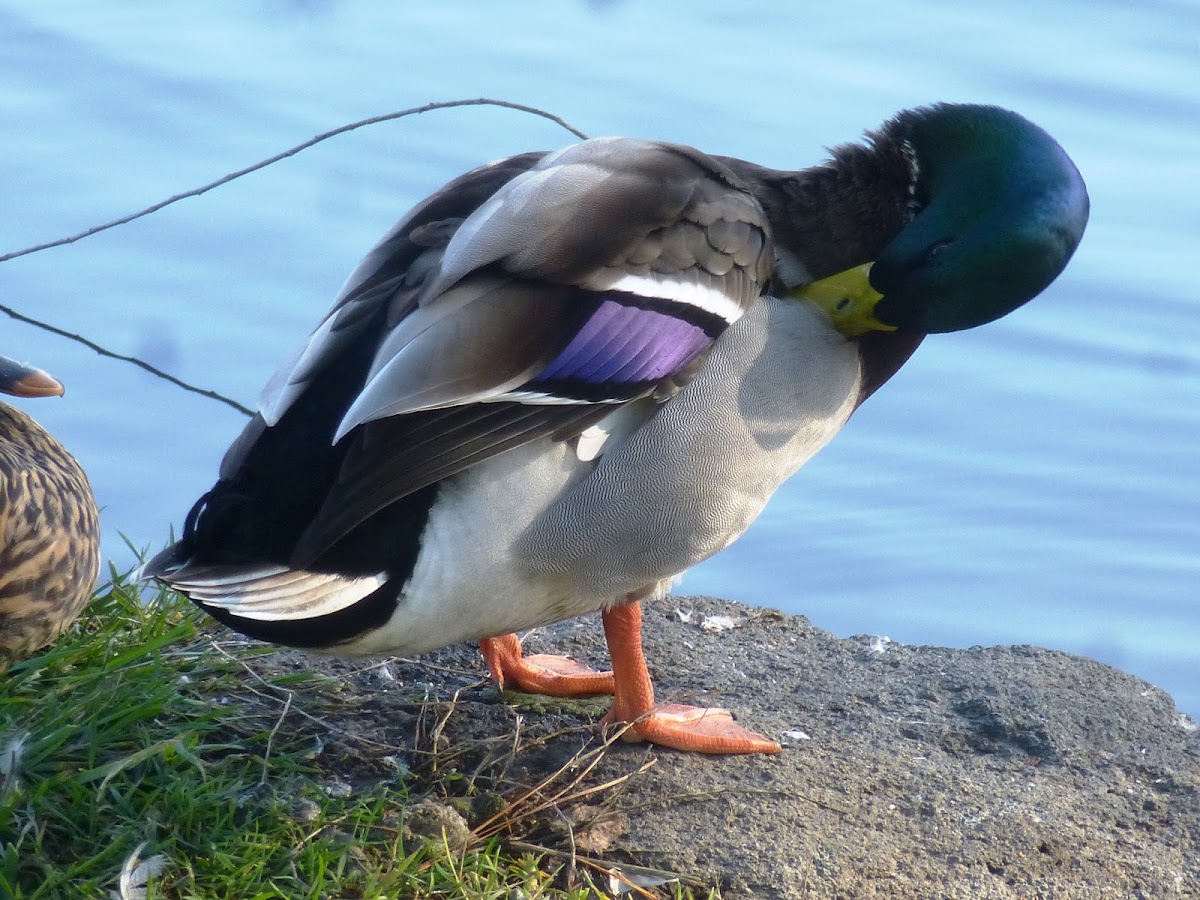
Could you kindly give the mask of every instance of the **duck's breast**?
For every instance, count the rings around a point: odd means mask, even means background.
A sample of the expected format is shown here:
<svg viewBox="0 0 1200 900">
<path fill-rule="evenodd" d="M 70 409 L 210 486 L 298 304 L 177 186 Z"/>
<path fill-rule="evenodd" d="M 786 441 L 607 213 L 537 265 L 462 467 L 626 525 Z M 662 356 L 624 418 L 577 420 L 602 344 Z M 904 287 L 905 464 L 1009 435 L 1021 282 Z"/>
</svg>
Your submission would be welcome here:
<svg viewBox="0 0 1200 900">
<path fill-rule="evenodd" d="M 518 549 L 529 572 L 566 578 L 577 592 L 616 597 L 649 589 L 726 547 L 750 525 L 779 486 L 837 433 L 855 408 L 861 385 L 861 365 L 856 345 L 840 336 L 824 313 L 807 302 L 764 297 L 719 339 L 700 373 L 625 442 L 604 455 L 595 469 L 562 494 L 522 537 Z"/>
</svg>

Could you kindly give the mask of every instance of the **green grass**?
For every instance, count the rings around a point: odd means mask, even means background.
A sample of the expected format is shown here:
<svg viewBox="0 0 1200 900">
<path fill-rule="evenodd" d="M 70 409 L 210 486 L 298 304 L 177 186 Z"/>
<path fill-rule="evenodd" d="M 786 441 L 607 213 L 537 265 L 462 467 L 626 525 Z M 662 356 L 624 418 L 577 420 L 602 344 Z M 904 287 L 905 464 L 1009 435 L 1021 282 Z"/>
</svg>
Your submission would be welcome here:
<svg viewBox="0 0 1200 900">
<path fill-rule="evenodd" d="M 115 574 L 80 621 L 49 650 L 0 674 L 0 898 L 238 898 L 577 898 L 605 896 L 613 877 L 609 863 L 537 840 L 534 824 L 550 804 L 559 818 L 573 803 L 582 809 L 596 808 L 598 793 L 579 786 L 590 757 L 584 755 L 570 772 L 552 773 L 538 791 L 492 796 L 449 766 L 438 769 L 435 751 L 421 767 L 387 766 L 384 751 L 369 759 L 322 751 L 323 697 L 336 704 L 339 686 L 328 677 L 263 665 L 274 657 L 262 646 L 230 641 L 185 601 L 166 591 L 144 599 Z M 464 833 L 455 836 L 413 825 L 428 806 L 463 810 Z M 668 887 L 638 890 L 628 896 L 695 896 L 674 881 Z"/>
</svg>

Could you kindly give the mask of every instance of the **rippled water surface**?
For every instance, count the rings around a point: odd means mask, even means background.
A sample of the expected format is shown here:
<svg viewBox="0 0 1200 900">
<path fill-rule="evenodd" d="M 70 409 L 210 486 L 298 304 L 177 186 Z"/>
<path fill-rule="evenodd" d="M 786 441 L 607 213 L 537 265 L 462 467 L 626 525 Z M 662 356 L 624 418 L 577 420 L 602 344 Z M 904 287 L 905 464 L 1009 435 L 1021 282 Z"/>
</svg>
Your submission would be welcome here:
<svg viewBox="0 0 1200 900">
<path fill-rule="evenodd" d="M 787 485 L 741 542 L 687 575 L 682 588 L 787 609 L 839 634 L 874 632 L 913 644 L 1031 643 L 1085 653 L 1128 669 L 1172 691 L 1185 711 L 1200 715 L 1200 451 L 1200 307 L 1193 295 L 1200 224 L 1200 6 L 1192 2 L 933 3 L 842 2 L 819 12 L 805 4 L 652 3 L 400 4 L 324 1 L 157 4 L 65 2 L 0 6 L 0 253 L 77 232 L 220 176 L 347 121 L 435 100 L 488 95 L 545 107 L 588 132 L 670 139 L 780 167 L 805 167 L 901 108 L 940 99 L 994 102 L 1022 111 L 1060 139 L 1086 176 L 1093 202 L 1090 230 L 1069 270 L 1039 300 L 1000 322 L 972 333 L 935 337 L 816 460 Z M 572 139 L 554 124 L 511 111 L 478 108 L 428 114 L 349 134 L 213 192 L 90 239 L 0 265 L 0 301 L 251 404 L 273 368 L 315 322 L 361 253 L 410 205 L 461 171 L 487 160 Z M 33 410 L 88 467 L 105 510 L 107 551 L 123 568 L 133 559 L 121 539 L 156 550 L 213 478 L 222 450 L 244 422 L 239 413 L 29 326 L 0 318 L 0 349 L 46 366 L 68 384 L 68 398 Z"/>
</svg>

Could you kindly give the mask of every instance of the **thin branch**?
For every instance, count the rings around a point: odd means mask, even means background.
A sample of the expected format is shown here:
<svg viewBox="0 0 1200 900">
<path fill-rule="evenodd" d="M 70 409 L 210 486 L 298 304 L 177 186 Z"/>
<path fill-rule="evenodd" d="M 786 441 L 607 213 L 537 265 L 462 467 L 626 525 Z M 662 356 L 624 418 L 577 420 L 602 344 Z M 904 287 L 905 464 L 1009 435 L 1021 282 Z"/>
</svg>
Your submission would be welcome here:
<svg viewBox="0 0 1200 900">
<path fill-rule="evenodd" d="M 558 116 L 535 107 L 508 101 L 488 98 L 478 98 L 428 103 L 424 105 L 360 120 L 320 134 L 296 146 L 197 188 L 167 198 L 140 211 L 63 238 L 0 255 L 0 263 L 45 250 L 74 243 L 80 240 L 149 215 L 184 199 L 197 196 L 294 155 L 333 137 L 367 126 L 435 110 L 468 106 L 495 106 L 529 113 L 552 121 L 581 139 L 586 139 L 587 135 Z M 82 344 L 103 356 L 131 363 L 150 373 L 190 392 L 221 402 L 251 417 L 254 411 L 219 392 L 196 387 L 149 364 L 138 358 L 113 352 L 81 336 L 17 312 L 8 306 L 0 305 L 0 311 L 10 317 Z"/>
<path fill-rule="evenodd" d="M 14 319 L 77 342 L 87 347 L 100 355 L 131 363 L 187 391 L 222 402 L 248 416 L 255 415 L 252 410 L 230 398 L 213 390 L 203 389 L 188 383 L 136 357 L 115 353 L 97 344 L 78 334 L 70 332 L 45 322 L 24 315 L 5 305 L 0 304 L 0 311 Z"/>
<path fill-rule="evenodd" d="M 54 247 L 66 245 L 148 215 L 186 198 L 198 196 L 241 177 L 285 159 L 328 139 L 363 127 L 434 110 L 470 106 L 493 106 L 517 110 L 545 118 L 559 125 L 581 139 L 588 136 L 558 116 L 532 106 L 490 98 L 477 98 L 449 101 L 433 102 L 420 106 L 364 119 L 320 134 L 294 147 L 202 186 L 167 198 L 140 211 L 88 229 L 77 234 L 20 250 L 0 255 L 0 263 Z"/>
</svg>

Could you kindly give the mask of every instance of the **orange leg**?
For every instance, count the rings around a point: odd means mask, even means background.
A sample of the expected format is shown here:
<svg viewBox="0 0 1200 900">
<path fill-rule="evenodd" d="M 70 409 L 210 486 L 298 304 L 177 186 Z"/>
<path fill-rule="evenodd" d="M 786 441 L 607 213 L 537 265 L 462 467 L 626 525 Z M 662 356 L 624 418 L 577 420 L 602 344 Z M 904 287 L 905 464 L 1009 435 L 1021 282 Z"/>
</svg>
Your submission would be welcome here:
<svg viewBox="0 0 1200 900">
<path fill-rule="evenodd" d="M 641 639 L 642 614 L 639 603 L 631 602 L 603 612 L 603 622 L 613 667 L 613 677 L 616 689 L 612 708 L 602 721 L 605 725 L 629 724 L 622 739 L 633 742 L 644 741 L 681 750 L 713 754 L 776 753 L 782 749 L 778 744 L 735 724 L 730 713 L 723 709 L 710 709 L 671 704 L 655 705 L 653 688 L 642 650 Z"/>
<path fill-rule="evenodd" d="M 613 672 L 598 672 L 567 658 L 548 655 L 523 656 L 520 641 L 514 633 L 480 640 L 480 649 L 494 680 L 502 687 L 516 688 L 528 692 L 560 697 L 580 697 L 614 693 Z"/>
</svg>

